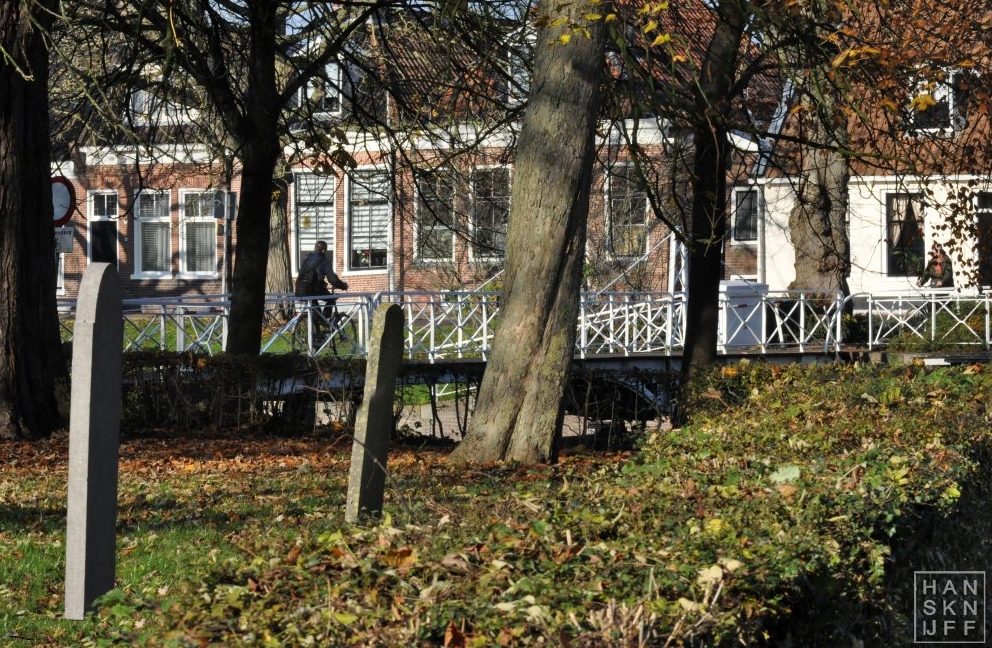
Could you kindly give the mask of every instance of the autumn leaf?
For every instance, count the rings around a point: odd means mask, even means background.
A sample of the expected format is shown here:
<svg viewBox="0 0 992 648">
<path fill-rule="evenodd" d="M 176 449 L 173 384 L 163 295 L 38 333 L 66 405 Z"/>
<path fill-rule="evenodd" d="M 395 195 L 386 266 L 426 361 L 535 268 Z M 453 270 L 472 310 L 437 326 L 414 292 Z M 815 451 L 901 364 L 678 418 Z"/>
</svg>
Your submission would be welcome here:
<svg viewBox="0 0 992 648">
<path fill-rule="evenodd" d="M 402 548 L 390 551 L 384 554 L 382 558 L 383 563 L 390 567 L 395 568 L 401 575 L 406 573 L 417 563 L 417 558 L 415 553 L 411 547 L 404 547 Z"/>
<path fill-rule="evenodd" d="M 465 648 L 466 644 L 466 637 L 464 633 L 460 631 L 453 621 L 450 621 L 445 631 L 445 634 L 443 646 L 446 648 Z"/>
<path fill-rule="evenodd" d="M 936 100 L 928 93 L 923 93 L 913 98 L 910 104 L 910 109 L 917 111 L 923 111 L 937 104 Z"/>
</svg>

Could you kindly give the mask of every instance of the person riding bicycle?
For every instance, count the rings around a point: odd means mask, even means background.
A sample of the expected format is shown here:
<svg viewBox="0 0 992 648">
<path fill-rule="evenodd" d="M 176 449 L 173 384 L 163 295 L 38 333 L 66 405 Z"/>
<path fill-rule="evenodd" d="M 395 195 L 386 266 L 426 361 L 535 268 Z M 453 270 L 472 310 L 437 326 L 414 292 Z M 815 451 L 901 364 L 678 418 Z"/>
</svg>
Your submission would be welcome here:
<svg viewBox="0 0 992 648">
<path fill-rule="evenodd" d="M 348 290 L 348 284 L 342 280 L 334 273 L 331 262 L 326 256 L 327 244 L 323 241 L 317 241 L 313 251 L 306 258 L 300 268 L 314 269 L 316 274 L 311 293 L 312 296 L 329 296 L 333 294 L 333 288 Z M 325 305 L 318 311 L 323 315 L 323 319 L 333 326 L 336 298 L 330 297 L 326 299 L 313 301 L 323 301 Z M 316 329 L 320 328 L 319 318 L 317 318 Z"/>
</svg>

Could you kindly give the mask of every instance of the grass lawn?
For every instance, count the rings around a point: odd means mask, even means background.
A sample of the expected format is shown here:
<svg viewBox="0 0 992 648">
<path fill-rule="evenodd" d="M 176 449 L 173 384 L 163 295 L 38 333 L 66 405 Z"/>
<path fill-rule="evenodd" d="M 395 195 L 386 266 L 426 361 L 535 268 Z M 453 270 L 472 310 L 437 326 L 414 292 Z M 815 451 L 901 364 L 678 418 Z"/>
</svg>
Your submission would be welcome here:
<svg viewBox="0 0 992 648">
<path fill-rule="evenodd" d="M 345 435 L 298 439 L 259 437 L 128 439 L 121 445 L 117 588 L 103 598 L 96 613 L 81 623 L 62 620 L 67 444 L 65 434 L 38 443 L 0 443 L 0 644 L 7 646 L 569 646 L 766 645 L 771 646 L 912 645 L 912 571 L 919 569 L 984 569 L 992 552 L 987 433 L 992 401 L 992 370 L 982 367 L 945 368 L 836 366 L 783 368 L 744 364 L 716 371 L 698 384 L 693 420 L 685 429 L 652 431 L 629 453 L 595 453 L 572 449 L 554 466 L 489 465 L 459 469 L 444 463 L 444 450 L 406 445 L 391 449 L 385 518 L 378 523 L 351 527 L 342 523 L 350 444 Z"/>
</svg>

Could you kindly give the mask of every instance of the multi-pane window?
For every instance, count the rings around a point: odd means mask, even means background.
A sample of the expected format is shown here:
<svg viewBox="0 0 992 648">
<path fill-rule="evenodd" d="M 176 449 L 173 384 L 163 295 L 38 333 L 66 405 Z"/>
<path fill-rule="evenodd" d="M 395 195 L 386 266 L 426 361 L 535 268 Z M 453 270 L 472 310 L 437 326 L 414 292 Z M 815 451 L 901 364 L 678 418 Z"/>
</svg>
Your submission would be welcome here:
<svg viewBox="0 0 992 648">
<path fill-rule="evenodd" d="M 628 257 L 639 256 L 645 253 L 647 238 L 647 193 L 642 181 L 634 173 L 632 167 L 618 166 L 610 170 L 608 192 L 608 208 L 609 238 L 612 251 L 615 257 Z"/>
<path fill-rule="evenodd" d="M 166 275 L 171 273 L 171 225 L 169 196 L 168 192 L 142 190 L 135 196 L 136 258 L 136 273 Z"/>
<path fill-rule="evenodd" d="M 89 227 L 88 240 L 89 244 L 88 249 L 90 262 L 103 262 L 112 264 L 116 266 L 118 261 L 118 196 L 115 192 L 93 192 L 89 194 L 89 214 L 88 219 Z"/>
<path fill-rule="evenodd" d="M 917 276 L 922 273 L 925 252 L 924 229 L 924 207 L 922 194 L 914 193 L 892 193 L 887 196 L 886 208 L 887 244 L 887 276 Z"/>
<path fill-rule="evenodd" d="M 354 269 L 378 269 L 386 267 L 389 238 L 390 216 L 390 183 L 388 174 L 375 171 L 356 171 L 351 174 L 349 209 L 349 241 L 350 249 L 349 268 Z"/>
<path fill-rule="evenodd" d="M 745 242 L 757 240 L 758 232 L 759 206 L 759 195 L 757 189 L 738 189 L 733 192 L 733 240 Z"/>
<path fill-rule="evenodd" d="M 328 244 L 328 259 L 335 249 L 335 204 L 336 176 L 307 173 L 296 173 L 294 181 L 295 213 L 295 223 L 297 246 L 297 268 L 311 251 L 312 252 L 317 241 L 322 240 Z"/>
<path fill-rule="evenodd" d="M 501 259 L 505 252 L 507 231 L 510 209 L 510 172 L 508 167 L 486 167 L 474 169 L 471 176 L 472 194 L 471 225 L 472 251 L 474 259 Z"/>
<path fill-rule="evenodd" d="M 454 251 L 454 209 L 455 187 L 453 173 L 441 171 L 417 173 L 416 230 L 416 258 L 422 260 L 452 260 Z"/>
<path fill-rule="evenodd" d="M 341 92 L 342 78 L 340 65 L 336 62 L 330 62 L 325 65 L 323 74 L 315 76 L 311 79 L 307 83 L 300 91 L 301 104 L 308 106 L 309 111 L 313 113 L 340 114 L 341 110 Z"/>
<path fill-rule="evenodd" d="M 180 273 L 213 274 L 217 272 L 217 214 L 224 215 L 225 194 L 214 191 L 183 191 L 181 198 L 182 210 L 180 216 Z"/>
</svg>

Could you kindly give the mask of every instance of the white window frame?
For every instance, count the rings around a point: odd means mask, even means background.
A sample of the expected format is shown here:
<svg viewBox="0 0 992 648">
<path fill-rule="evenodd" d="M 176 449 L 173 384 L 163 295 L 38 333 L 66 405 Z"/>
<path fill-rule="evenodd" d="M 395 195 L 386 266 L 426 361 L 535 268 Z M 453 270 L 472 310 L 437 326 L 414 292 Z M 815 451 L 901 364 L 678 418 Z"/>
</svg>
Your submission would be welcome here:
<svg viewBox="0 0 992 648">
<path fill-rule="evenodd" d="M 935 79 L 922 75 L 912 83 L 908 113 L 911 133 L 920 134 L 950 135 L 961 131 L 967 121 L 961 106 L 957 105 L 955 90 L 955 77 L 966 72 L 961 68 L 945 67 L 939 69 L 941 78 Z M 936 109 L 944 101 L 947 105 L 947 119 L 937 124 L 917 125 L 918 117 L 926 117 L 928 111 Z M 919 102 L 933 102 L 924 110 L 920 110 L 913 105 Z"/>
<path fill-rule="evenodd" d="M 732 242 L 741 245 L 756 245 L 758 241 L 759 229 L 763 211 L 762 194 L 755 186 L 735 187 L 731 195 L 731 203 L 732 207 L 731 220 Z M 740 213 L 741 207 L 740 199 L 747 194 L 753 195 L 753 212 L 754 216 L 753 235 L 743 239 L 739 232 Z"/>
<path fill-rule="evenodd" d="M 646 188 L 642 179 L 636 176 L 633 165 L 629 164 L 617 164 L 607 171 L 607 188 L 605 206 L 607 211 L 606 216 L 609 252 L 614 259 L 634 259 L 644 256 L 649 248 L 649 224 L 648 215 L 650 207 Z M 627 228 L 632 234 L 636 234 L 637 229 L 642 230 L 643 240 L 640 249 L 634 252 L 617 253 L 617 238 L 616 232 L 619 227 Z M 626 204 L 637 197 L 643 200 L 642 222 L 636 224 L 632 219 L 628 222 L 620 222 L 617 216 L 619 212 L 618 207 L 621 203 Z M 614 183 L 621 177 L 629 185 L 630 189 L 624 196 L 614 196 Z"/>
<path fill-rule="evenodd" d="M 316 75 L 299 88 L 297 98 L 299 105 L 304 106 L 313 116 L 341 116 L 343 108 L 343 77 L 341 65 L 338 61 L 333 60 L 326 63 L 321 74 Z M 314 94 L 324 91 L 324 97 L 317 102 L 313 98 Z M 328 109 L 324 104 L 333 100 L 337 105 Z"/>
<path fill-rule="evenodd" d="M 392 236 L 392 214 L 391 185 L 389 173 L 372 167 L 354 170 L 348 175 L 347 218 L 347 245 L 345 266 L 350 273 L 381 273 L 387 271 L 390 263 Z M 356 235 L 356 226 L 365 215 L 372 217 L 372 205 L 384 205 L 385 212 L 383 237 L 383 263 L 379 265 L 363 265 L 354 263 L 356 251 L 361 250 L 363 246 L 359 245 Z M 379 248 L 368 247 L 367 259 L 369 263 L 378 258 L 380 252 Z M 370 237 L 361 243 L 371 243 L 375 224 L 370 220 L 368 227 Z M 358 203 L 359 196 L 377 196 L 374 201 Z M 381 191 L 368 191 L 363 187 L 367 185 L 377 186 Z M 371 182 L 359 182 L 356 177 L 371 178 Z M 356 191 L 356 187 L 362 187 L 362 191 Z"/>
<path fill-rule="evenodd" d="M 133 250 L 135 259 L 134 274 L 135 278 L 152 279 L 172 279 L 172 243 L 173 225 L 171 215 L 171 196 L 169 190 L 153 190 L 143 189 L 134 196 L 134 225 L 135 229 Z M 143 228 L 152 224 L 157 225 L 166 224 L 168 229 L 168 248 L 167 253 L 168 263 L 166 270 L 146 270 L 143 255 Z M 157 204 L 159 199 L 165 197 L 164 208 L 160 206 L 155 213 L 142 213 L 144 209 L 141 203 L 155 199 Z"/>
<path fill-rule="evenodd" d="M 213 190 L 189 189 L 181 189 L 179 193 L 179 278 L 194 279 L 213 279 L 218 277 L 218 233 L 217 228 L 218 216 L 222 219 L 226 216 L 226 193 Z M 201 225 L 209 224 L 213 232 L 213 241 L 210 270 L 189 270 L 189 252 L 188 231 L 190 225 Z M 189 214 L 187 200 L 195 195 L 201 197 L 200 207 L 195 214 Z"/>
<path fill-rule="evenodd" d="M 312 252 L 317 241 L 322 240 L 327 243 L 331 259 L 336 248 L 336 225 L 337 221 L 336 206 L 337 177 L 333 175 L 325 175 L 308 172 L 296 172 L 294 176 L 293 190 L 294 208 L 294 223 L 296 242 L 296 273 L 308 254 Z"/>
<path fill-rule="evenodd" d="M 469 216 L 470 242 L 470 260 L 481 262 L 502 262 L 505 258 L 507 237 L 511 210 L 512 174 L 512 168 L 507 165 L 483 165 L 472 168 L 470 182 L 471 208 Z M 506 171 L 506 179 L 505 196 L 495 195 L 487 196 L 487 205 L 491 205 L 493 210 L 497 209 L 496 200 L 505 200 L 505 226 L 502 233 L 504 247 L 501 254 L 489 254 L 487 250 L 482 250 L 477 240 L 479 229 L 477 215 L 477 209 L 481 202 L 477 189 L 477 180 L 478 174 L 486 172 L 494 172 L 500 170 Z"/>
<path fill-rule="evenodd" d="M 885 263 L 884 273 L 887 278 L 894 279 L 902 279 L 919 276 L 917 269 L 905 267 L 901 270 L 895 268 L 892 260 L 895 253 L 893 243 L 891 239 L 895 202 L 901 199 L 906 200 L 909 207 L 919 207 L 920 214 L 916 215 L 915 226 L 921 243 L 917 245 L 920 257 L 920 271 L 926 260 L 926 242 L 925 238 L 926 226 L 926 210 L 923 193 L 918 191 L 892 191 L 885 194 L 883 219 L 885 250 L 883 258 Z M 904 216 L 899 222 L 907 222 Z"/>
<path fill-rule="evenodd" d="M 92 230 L 94 223 L 114 223 L 115 229 L 115 250 L 116 266 L 119 267 L 120 261 L 119 214 L 120 206 L 119 193 L 115 190 L 95 190 L 87 192 L 87 262 L 93 262 L 93 246 L 94 236 Z M 110 211 L 106 210 L 97 211 L 97 196 L 104 197 L 113 196 L 115 204 L 114 209 Z"/>
<path fill-rule="evenodd" d="M 414 259 L 426 263 L 441 263 L 453 261 L 455 252 L 455 220 L 456 176 L 451 169 L 438 169 L 429 171 L 417 171 L 415 175 L 416 196 L 414 226 Z M 426 235 L 435 236 L 439 239 L 444 236 L 444 230 L 448 230 L 448 256 L 424 255 L 425 247 L 422 237 L 425 223 L 429 223 L 431 231 Z M 450 188 L 450 195 L 441 195 L 437 188 L 442 181 Z M 425 196 L 422 187 L 422 182 L 430 182 L 431 196 Z M 450 222 L 443 222 L 446 216 Z"/>
</svg>

